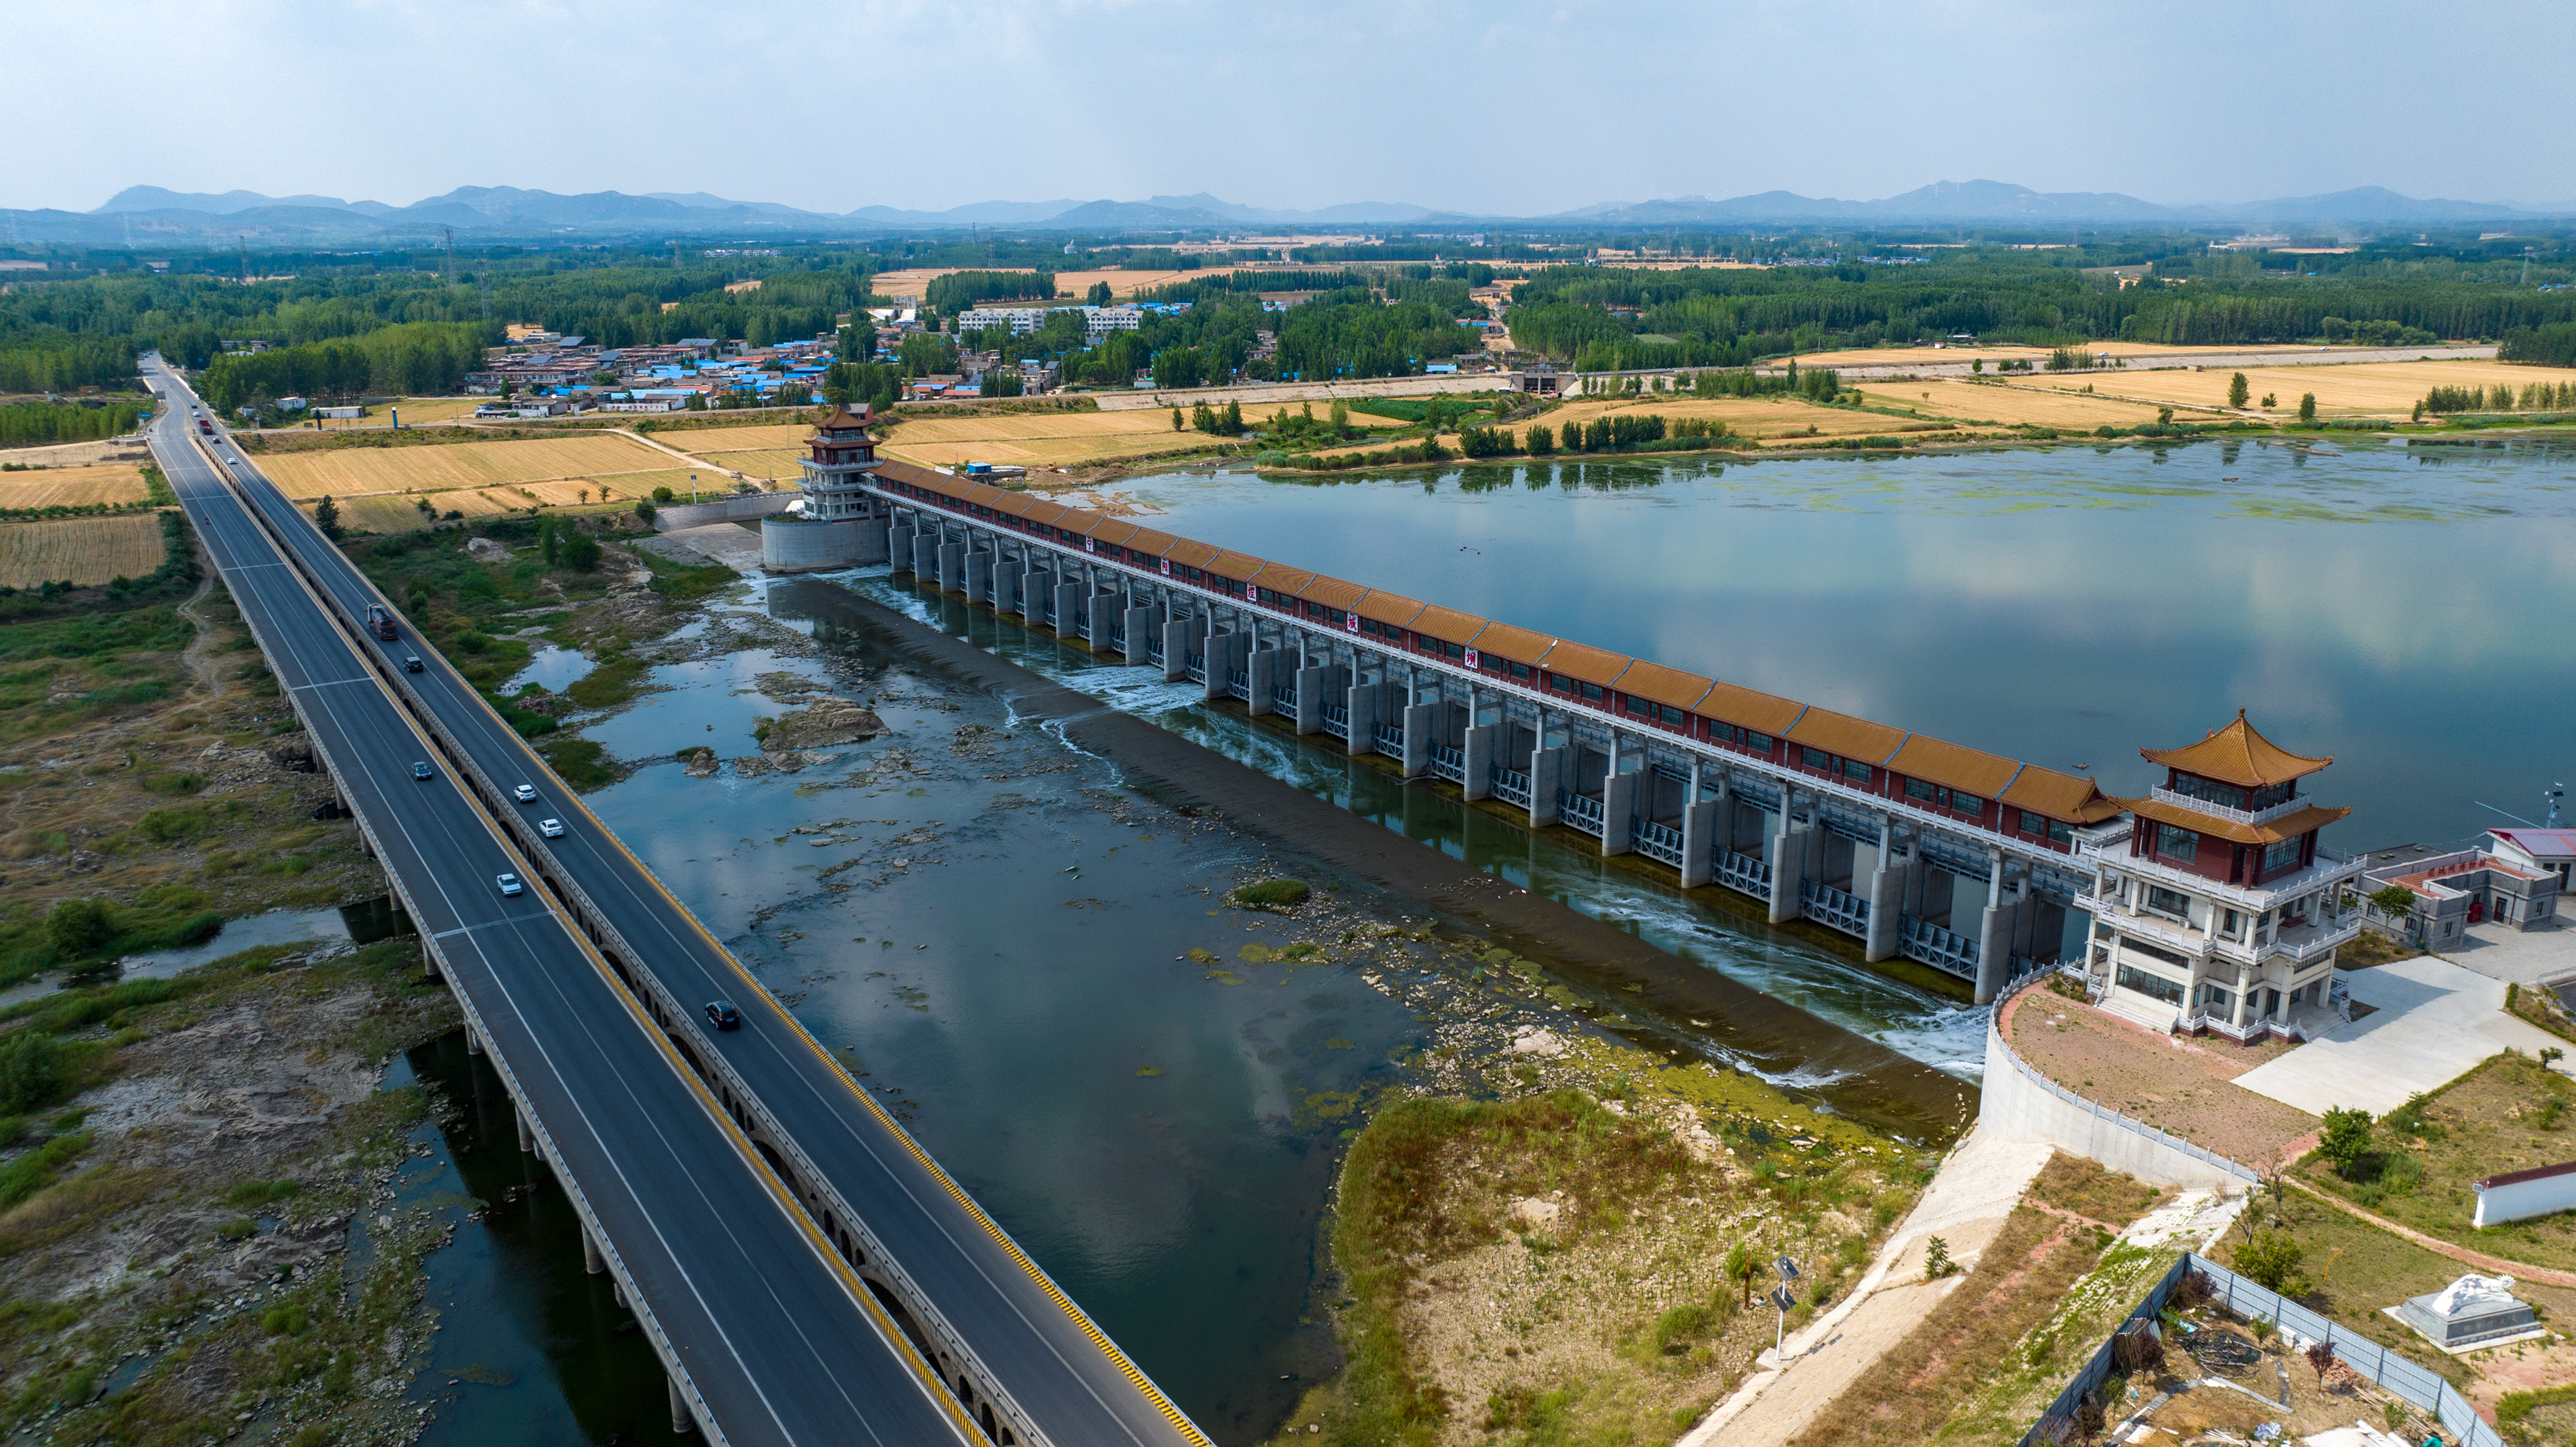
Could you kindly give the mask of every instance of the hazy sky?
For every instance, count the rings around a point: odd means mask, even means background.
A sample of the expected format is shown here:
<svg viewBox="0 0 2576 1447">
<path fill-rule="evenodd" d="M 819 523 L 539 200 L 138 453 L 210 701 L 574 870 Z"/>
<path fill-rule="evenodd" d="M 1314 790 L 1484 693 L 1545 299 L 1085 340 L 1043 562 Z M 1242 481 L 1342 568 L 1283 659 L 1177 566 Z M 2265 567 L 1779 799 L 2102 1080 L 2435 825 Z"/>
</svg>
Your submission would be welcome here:
<svg viewBox="0 0 2576 1447">
<path fill-rule="evenodd" d="M 2417 196 L 2536 201 L 2576 199 L 2567 152 L 2576 5 L 2319 3 L 1832 3 L 1185 3 L 1176 0 L 799 4 L 436 0 L 137 0 L 112 7 L 8 0 L 9 80 L 0 92 L 0 206 L 90 209 L 127 184 L 412 201 L 469 183 L 581 191 L 699 191 L 836 212 L 871 203 L 934 209 L 984 199 L 1125 198 L 1197 192 L 1274 207 L 1382 200 L 1526 216 L 1607 200 L 1770 190 L 1871 199 L 1941 179 L 1998 179 L 2050 190 L 2113 190 L 2165 203 L 2244 200 L 2380 184 Z"/>
</svg>

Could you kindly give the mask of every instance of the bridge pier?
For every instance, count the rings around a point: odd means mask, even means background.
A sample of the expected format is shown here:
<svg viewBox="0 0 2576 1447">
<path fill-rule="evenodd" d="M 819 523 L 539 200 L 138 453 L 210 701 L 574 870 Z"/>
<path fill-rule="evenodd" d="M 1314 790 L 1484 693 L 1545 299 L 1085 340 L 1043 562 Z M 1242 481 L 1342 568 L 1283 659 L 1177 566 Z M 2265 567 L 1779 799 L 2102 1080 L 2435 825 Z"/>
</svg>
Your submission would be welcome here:
<svg viewBox="0 0 2576 1447">
<path fill-rule="evenodd" d="M 1251 717 L 1270 715 L 1276 711 L 1274 700 L 1280 666 L 1285 656 L 1282 651 L 1274 648 L 1260 648 L 1256 647 L 1247 660 L 1248 684 L 1247 706 Z"/>
<path fill-rule="evenodd" d="M 936 558 L 939 588 L 943 591 L 961 591 L 966 585 L 966 560 L 969 550 L 966 543 L 941 541 L 937 549 Z"/>
<path fill-rule="evenodd" d="M 1429 772 L 1431 760 L 1431 748 L 1440 710 L 1437 702 L 1408 704 L 1401 714 L 1403 739 L 1401 761 L 1403 778 L 1409 781 Z"/>
<path fill-rule="evenodd" d="M 918 530 L 913 525 L 897 522 L 890 525 L 888 533 L 888 561 L 892 572 L 902 573 L 911 572 L 914 555 L 913 542 Z"/>
<path fill-rule="evenodd" d="M 484 1054 L 484 1047 L 474 1027 L 469 1023 L 465 1028 L 467 1053 L 471 1056 L 480 1056 Z"/>
<path fill-rule="evenodd" d="M 1686 889 L 1707 885 L 1714 876 L 1714 852 L 1718 845 L 1715 836 L 1721 811 L 1723 789 L 1720 798 L 1701 799 L 1701 765 L 1694 759 L 1682 814 L 1683 862 L 1680 868 L 1680 885 Z"/>
<path fill-rule="evenodd" d="M 2004 860 L 2000 850 L 1989 850 L 1991 862 L 1987 902 L 1981 914 L 1974 1002 L 1980 1004 L 1991 1002 L 2009 980 L 2010 966 L 2012 910 L 2003 902 Z"/>
<path fill-rule="evenodd" d="M 586 1273 L 593 1275 L 602 1274 L 605 1270 L 604 1254 L 592 1229 L 585 1223 L 581 1228 Z"/>
<path fill-rule="evenodd" d="M 1342 671 L 1336 664 L 1324 663 L 1302 668 L 1296 673 L 1296 733 L 1301 736 L 1322 732 L 1325 706 L 1330 693 L 1342 676 Z"/>
<path fill-rule="evenodd" d="M 1163 676 L 1166 682 L 1186 681 L 1187 675 L 1187 655 L 1203 634 L 1204 621 L 1193 616 L 1170 619 L 1163 626 L 1164 653 Z"/>
<path fill-rule="evenodd" d="M 1061 639 L 1079 637 L 1080 631 L 1086 622 L 1085 585 L 1079 582 L 1059 581 L 1053 589 L 1055 634 Z"/>
<path fill-rule="evenodd" d="M 1564 746 L 1545 746 L 1544 719 L 1540 736 L 1542 746 L 1532 751 L 1530 763 L 1530 828 L 1537 829 L 1557 824 L 1559 818 L 1558 795 L 1563 786 L 1566 750 Z"/>
<path fill-rule="evenodd" d="M 1603 815 L 1600 853 L 1604 857 L 1627 854 L 1633 851 L 1632 825 L 1642 776 L 1640 772 L 1620 772 L 1620 743 L 1614 732 L 1603 782 Z"/>
<path fill-rule="evenodd" d="M 525 1107 L 514 1102 L 513 1108 L 519 1148 L 524 1152 L 533 1152 L 537 1149 L 535 1135 Z"/>
<path fill-rule="evenodd" d="M 1357 681 L 1345 691 L 1348 724 L 1345 753 L 1354 757 L 1373 751 L 1380 693 L 1378 685 Z"/>
<path fill-rule="evenodd" d="M 689 1435 L 695 1432 L 697 1425 L 677 1378 L 666 1374 L 671 1430 L 676 1435 Z"/>
<path fill-rule="evenodd" d="M 1043 621 L 1045 608 L 1052 595 L 1053 578 L 1045 569 L 1031 566 L 1021 572 L 1018 582 L 1018 609 L 1024 623 L 1033 626 Z"/>
<path fill-rule="evenodd" d="M 1150 648 L 1160 611 L 1159 606 L 1127 606 L 1123 616 L 1125 662 L 1131 665 L 1144 665 L 1150 662 Z"/>
<path fill-rule="evenodd" d="M 1793 817 L 1794 800 L 1783 797 L 1779 832 L 1773 837 L 1771 892 L 1767 920 L 1775 925 L 1799 918 L 1803 914 L 1802 886 L 1807 866 L 1812 825 L 1799 825 Z"/>
<path fill-rule="evenodd" d="M 1495 753 L 1501 724 L 1472 724 L 1464 732 L 1462 747 L 1464 781 L 1462 785 L 1464 799 L 1472 802 L 1490 797 Z"/>
<path fill-rule="evenodd" d="M 995 571 L 993 553 L 981 550 L 968 552 L 964 559 L 964 586 L 970 600 L 977 602 L 989 602 L 992 594 Z"/>
<path fill-rule="evenodd" d="M 912 549 L 912 571 L 916 585 L 926 582 L 938 584 L 939 550 L 942 545 L 941 532 L 934 530 L 915 533 Z"/>
<path fill-rule="evenodd" d="M 1900 927 L 1911 875 L 1921 867 L 1919 857 L 1911 851 L 1900 861 L 1894 853 L 1893 821 L 1882 816 L 1880 838 L 1875 865 L 1869 881 L 1867 897 L 1870 907 L 1864 942 L 1864 960 L 1876 964 L 1899 954 Z"/>
</svg>

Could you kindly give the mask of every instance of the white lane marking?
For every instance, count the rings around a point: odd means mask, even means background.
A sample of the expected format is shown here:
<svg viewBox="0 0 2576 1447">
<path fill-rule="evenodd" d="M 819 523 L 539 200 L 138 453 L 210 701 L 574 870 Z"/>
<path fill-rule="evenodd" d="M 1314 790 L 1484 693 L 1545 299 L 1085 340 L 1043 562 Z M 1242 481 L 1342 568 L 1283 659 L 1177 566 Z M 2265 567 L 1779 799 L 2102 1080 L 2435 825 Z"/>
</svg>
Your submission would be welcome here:
<svg viewBox="0 0 2576 1447">
<path fill-rule="evenodd" d="M 512 915 L 475 924 L 461 926 L 433 934 L 432 939 L 446 939 L 471 933 L 478 930 L 520 924 L 528 921 L 553 918 L 548 913 Z"/>
<path fill-rule="evenodd" d="M 372 679 L 365 677 L 347 677 L 303 684 L 294 686 L 290 691 L 299 692 L 346 685 L 369 683 Z"/>
<path fill-rule="evenodd" d="M 783 1420 L 752 1368 L 749 1360 L 717 1317 L 713 1306 L 694 1274 L 689 1271 L 679 1250 L 663 1232 L 652 1211 L 644 1206 L 643 1199 L 623 1165 L 590 1120 L 588 1112 L 582 1109 L 571 1084 L 537 1035 L 533 1023 L 510 990 L 491 957 L 483 949 L 479 940 L 469 940 L 479 958 L 527 1032 L 533 1046 L 545 1060 L 546 1068 L 553 1074 L 564 1097 L 581 1119 L 581 1127 L 589 1133 L 635 1206 L 637 1215 L 646 1221 L 680 1276 L 698 1302 L 707 1323 L 723 1343 L 725 1349 L 740 1367 L 742 1375 L 778 1427 L 779 1431 L 791 1441 L 797 1440 Z M 427 853 L 415 835 L 409 818 L 402 812 L 392 810 L 387 799 L 385 809 L 404 845 L 418 862 L 442 904 L 456 917 L 461 918 L 464 912 L 458 908 L 438 870 L 430 865 Z M 687 1173 L 687 1159 L 663 1131 L 659 1122 L 641 1110 L 642 1102 L 634 1099 L 634 1091 L 621 1072 L 612 1072 L 650 1124 L 652 1130 L 684 1177 L 694 1182 L 695 1178 Z M 833 1362 L 805 1334 L 800 1323 L 796 1328 L 799 1339 L 805 1342 L 811 1351 L 820 1375 L 824 1380 L 834 1382 L 836 1390 L 854 1413 L 862 1411 L 860 1404 L 839 1388 Z M 707 1196 L 702 1188 L 695 1192 L 711 1214 L 720 1224 L 724 1235 L 733 1241 L 746 1263 L 753 1259 L 750 1252 L 742 1249 L 742 1238 L 732 1230 L 731 1223 Z M 354 745 L 358 738 L 350 725 L 351 721 L 340 717 L 339 710 L 326 706 L 325 710 L 339 735 Z M 784 1316 L 792 1323 L 801 1321 L 797 1314 L 788 1310 L 763 1274 L 761 1280 L 763 1289 Z M 462 852 L 470 847 L 458 837 L 445 819 L 435 819 L 440 826 L 439 833 L 444 836 L 449 846 Z M 442 932 L 434 937 L 440 938 L 469 933 L 480 925 Z M 586 1022 L 577 1022 L 584 1033 L 592 1037 L 594 1045 L 598 1044 L 596 1035 Z M 382 796 L 381 782 L 370 772 L 367 776 L 367 783 L 378 786 L 374 791 Z M 872 1425 L 867 1429 L 871 1438 L 884 1441 Z M 726 1160 L 737 1159 L 736 1154 L 729 1150 L 722 1153 Z M 608 1059 L 606 1049 L 598 1050 L 598 1058 Z M 902 1376 L 913 1378 L 915 1374 L 903 1371 Z M 556 993 L 562 998 L 561 987 L 558 983 Z M 938 1411 L 938 1403 L 931 1402 L 934 1411 Z M 945 1412 L 940 1412 L 941 1420 L 946 1420 Z M 924 1400 L 929 1400 L 925 1389 Z M 867 1335 L 876 1335 L 872 1329 Z"/>
</svg>

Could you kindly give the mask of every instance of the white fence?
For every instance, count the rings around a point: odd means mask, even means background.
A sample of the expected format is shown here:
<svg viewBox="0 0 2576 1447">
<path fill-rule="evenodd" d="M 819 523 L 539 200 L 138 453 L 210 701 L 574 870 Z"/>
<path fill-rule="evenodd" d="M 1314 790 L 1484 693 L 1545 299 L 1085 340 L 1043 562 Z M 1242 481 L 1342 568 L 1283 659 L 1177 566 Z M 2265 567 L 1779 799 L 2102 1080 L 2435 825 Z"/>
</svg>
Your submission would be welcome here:
<svg viewBox="0 0 2576 1447">
<path fill-rule="evenodd" d="M 2155 1317 L 2187 1271 L 2203 1272 L 2213 1289 L 2213 1299 L 2241 1317 L 2269 1319 L 2281 1330 L 2311 1342 L 2322 1341 L 2350 1369 L 2434 1417 L 2459 1447 L 2506 1447 L 2505 1441 L 2445 1379 L 2429 1368 L 2390 1351 L 2351 1328 L 2333 1322 L 2196 1254 L 2186 1254 L 2143 1299 L 2131 1317 Z M 2113 1363 L 2111 1340 L 2106 1339 L 2021 1440 L 2023 1447 L 2036 1447 L 2056 1423 L 2073 1419 L 2084 1397 L 2109 1377 Z"/>
</svg>

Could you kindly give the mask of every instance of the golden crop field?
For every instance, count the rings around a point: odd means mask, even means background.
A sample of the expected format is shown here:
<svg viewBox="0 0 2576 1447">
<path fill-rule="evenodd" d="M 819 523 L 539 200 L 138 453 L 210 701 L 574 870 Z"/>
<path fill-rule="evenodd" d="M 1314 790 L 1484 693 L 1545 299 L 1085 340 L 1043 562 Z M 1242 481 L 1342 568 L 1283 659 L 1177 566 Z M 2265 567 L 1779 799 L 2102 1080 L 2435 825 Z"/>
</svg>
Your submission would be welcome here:
<svg viewBox="0 0 2576 1447">
<path fill-rule="evenodd" d="M 139 467 L 132 464 L 104 464 L 78 467 L 48 467 L 41 470 L 0 473 L 0 508 L 20 509 L 93 504 L 142 502 L 148 496 Z"/>
<path fill-rule="evenodd" d="M 1035 467 L 1060 467 L 1117 459 L 1132 459 L 1205 445 L 1210 439 L 1193 431 L 1173 432 L 1168 409 L 1115 412 L 1010 414 L 967 417 L 912 416 L 880 442 L 880 455 L 927 466 L 952 466 L 971 461 Z"/>
<path fill-rule="evenodd" d="M 2020 387 L 1951 379 L 1922 379 L 1918 381 L 1856 384 L 1868 404 L 1902 407 L 1921 413 L 1928 419 L 1945 419 L 1963 422 L 2089 430 L 2102 425 L 2132 426 L 2157 420 L 2155 405 L 2081 393 L 2080 385 L 2068 392 L 2039 392 Z"/>
<path fill-rule="evenodd" d="M 432 519 L 418 510 L 411 497 L 399 495 L 374 495 L 335 500 L 344 528 L 350 531 L 390 534 L 426 527 Z"/>
<path fill-rule="evenodd" d="M 773 479 L 783 484 L 794 484 L 801 476 L 800 461 L 808 455 L 801 448 L 697 453 L 716 468 L 741 473 L 752 479 Z"/>
<path fill-rule="evenodd" d="M 391 420 L 390 413 L 398 412 L 405 427 L 469 418 L 478 407 L 495 399 L 485 396 L 456 396 L 452 397 L 407 397 L 390 404 L 368 405 L 366 417 L 357 426 L 385 425 Z M 325 424 L 335 430 L 339 424 Z"/>
<path fill-rule="evenodd" d="M 803 444 L 814 435 L 815 428 L 808 424 L 773 425 L 662 431 L 647 434 L 656 443 L 679 451 L 702 456 L 711 452 L 790 448 L 802 450 Z"/>
<path fill-rule="evenodd" d="M 1265 266 L 1228 266 L 1163 270 L 1109 270 L 1056 273 L 1057 301 L 1062 304 L 1081 304 L 1094 284 L 1105 281 L 1111 286 L 1113 299 L 1124 300 L 1143 290 L 1240 270 L 1291 270 L 1306 269 L 1289 263 L 1276 263 Z M 881 272 L 870 279 L 871 292 L 895 302 L 916 304 L 925 299 L 929 282 L 959 268 L 915 268 Z M 996 306 L 1041 305 L 1037 300 L 996 300 L 985 304 Z M 993 268 L 1008 271 L 1034 270 L 1029 268 Z"/>
<path fill-rule="evenodd" d="M 67 581 L 84 586 L 105 583 L 118 576 L 143 577 L 158 568 L 166 557 L 158 514 L 0 523 L 0 584 L 27 589 L 52 581 Z"/>
<path fill-rule="evenodd" d="M 1615 413 L 1657 414 L 1671 422 L 1692 416 L 1725 422 L 1734 436 L 1758 442 L 1807 437 L 1810 426 L 1820 438 L 1894 433 L 1905 424 L 1901 420 L 1847 408 L 1827 407 L 1782 397 L 1698 399 L 1690 396 L 1649 397 L 1576 401 L 1533 421 L 1552 427 L 1560 437 L 1568 420 L 1587 425 Z M 1525 423 L 1511 429 L 1517 439 L 1529 424 Z"/>
<path fill-rule="evenodd" d="M 2562 385 L 2576 380 L 2576 369 L 2539 367 L 2482 360 L 2457 360 L 2244 369 L 2253 406 L 2268 392 L 2276 398 L 2271 416 L 2294 418 L 2300 395 L 2315 393 L 2322 416 L 2404 418 L 2424 395 L 2438 386 L 2510 386 L 2517 390 L 2535 383 Z M 2088 381 L 2100 392 L 2177 405 L 2223 409 L 2234 369 L 2213 368 L 2201 371 L 2173 370 L 2094 373 L 2080 381 L 2039 375 L 2026 381 L 2053 389 L 2079 389 Z"/>
<path fill-rule="evenodd" d="M 617 474 L 666 469 L 674 459 L 624 436 L 602 433 L 574 437 L 381 448 L 357 448 L 272 454 L 259 459 L 259 467 L 290 497 L 304 499 L 518 484 L 552 479 L 613 477 Z"/>
</svg>

